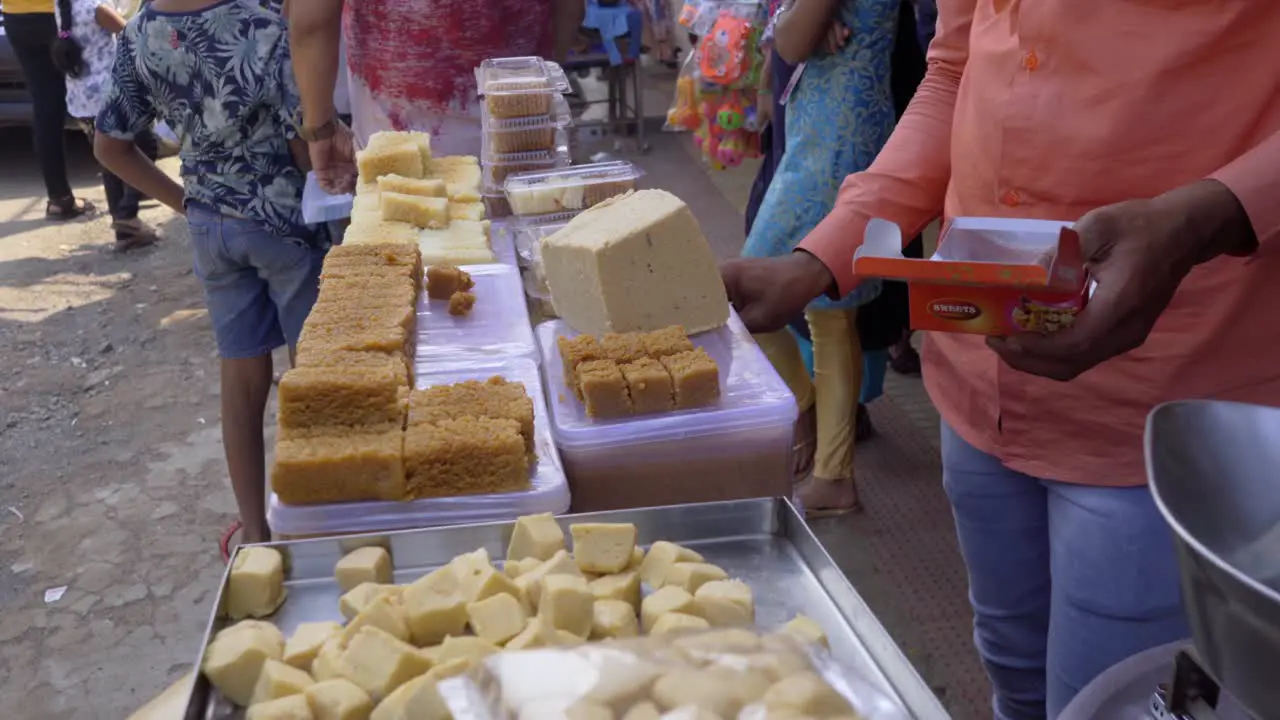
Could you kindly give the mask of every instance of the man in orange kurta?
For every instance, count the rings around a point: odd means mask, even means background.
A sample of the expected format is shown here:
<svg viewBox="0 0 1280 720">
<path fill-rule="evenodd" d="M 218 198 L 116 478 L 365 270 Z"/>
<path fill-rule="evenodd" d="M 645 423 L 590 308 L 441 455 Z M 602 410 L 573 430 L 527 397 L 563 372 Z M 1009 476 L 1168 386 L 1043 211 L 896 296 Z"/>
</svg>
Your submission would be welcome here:
<svg viewBox="0 0 1280 720">
<path fill-rule="evenodd" d="M 723 274 L 732 299 L 752 331 L 776 330 L 819 293 L 846 294 L 855 284 L 850 261 L 871 216 L 895 221 L 908 239 L 936 217 L 991 216 L 1076 220 L 1098 289 L 1072 328 L 1053 335 L 988 340 L 972 335 L 930 334 L 923 352 L 925 383 L 943 418 L 943 473 L 969 574 L 978 648 L 994 686 L 997 718 L 1052 718 L 1092 677 L 1123 657 L 1186 634 L 1169 534 L 1145 489 L 1141 436 L 1146 414 L 1162 401 L 1199 396 L 1280 405 L 1280 110 L 1279 2 L 1262 0 L 938 0 L 938 31 L 929 52 L 929 71 L 910 108 L 873 166 L 846 179 L 834 210 L 788 258 L 729 261 Z"/>
</svg>

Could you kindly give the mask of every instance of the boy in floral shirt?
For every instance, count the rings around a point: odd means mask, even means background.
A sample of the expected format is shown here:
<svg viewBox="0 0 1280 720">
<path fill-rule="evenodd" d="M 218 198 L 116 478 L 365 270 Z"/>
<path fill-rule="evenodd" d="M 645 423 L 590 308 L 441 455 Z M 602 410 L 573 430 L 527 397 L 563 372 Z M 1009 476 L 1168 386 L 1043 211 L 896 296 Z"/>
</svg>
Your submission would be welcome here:
<svg viewBox="0 0 1280 720">
<path fill-rule="evenodd" d="M 113 75 L 113 89 L 97 119 L 96 154 L 102 164 L 131 185 L 187 216 L 194 256 L 194 269 L 202 284 L 221 359 L 222 417 L 224 449 L 247 543 L 269 540 L 264 504 L 265 468 L 263 417 L 272 381 L 272 350 L 288 343 L 291 351 L 317 295 L 323 248 L 301 219 L 301 200 L 307 152 L 292 123 L 298 104 L 284 19 L 251 0 L 153 0 L 131 21 L 121 35 Z M 173 181 L 133 147 L 132 139 L 161 118 L 183 138 L 180 152 L 182 187 Z"/>
</svg>

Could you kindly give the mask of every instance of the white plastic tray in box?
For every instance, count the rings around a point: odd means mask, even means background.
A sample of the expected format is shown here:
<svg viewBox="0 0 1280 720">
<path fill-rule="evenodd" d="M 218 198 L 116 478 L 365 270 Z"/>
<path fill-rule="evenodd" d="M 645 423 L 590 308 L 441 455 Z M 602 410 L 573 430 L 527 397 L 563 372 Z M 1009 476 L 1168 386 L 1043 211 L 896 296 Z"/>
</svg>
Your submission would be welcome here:
<svg viewBox="0 0 1280 720">
<path fill-rule="evenodd" d="M 308 172 L 305 181 L 302 203 L 303 219 L 307 224 L 315 224 L 343 219 L 351 215 L 354 199 L 353 194 L 332 195 L 324 191 L 319 185 L 314 172 Z"/>
<path fill-rule="evenodd" d="M 470 313 L 462 317 L 448 314 L 448 300 L 430 300 L 424 292 L 419 294 L 417 318 L 417 364 L 423 370 L 427 370 L 442 360 L 453 361 L 460 357 L 485 356 L 521 356 L 537 362 L 538 354 L 525 306 L 523 285 L 517 268 L 512 265 L 478 265 L 467 267 L 476 285 L 471 291 L 477 299 Z"/>
<path fill-rule="evenodd" d="M 645 503 L 643 490 L 618 489 L 625 485 L 675 477 L 692 482 L 719 483 L 722 489 L 758 476 L 771 482 L 775 473 L 787 474 L 797 409 L 793 395 L 733 312 L 726 327 L 692 336 L 693 345 L 704 348 L 720 368 L 721 398 L 716 405 L 705 408 L 610 420 L 591 419 L 565 382 L 556 338 L 576 335 L 562 319 L 544 322 L 535 329 L 547 385 L 553 433 L 575 493 L 575 510 L 601 509 L 593 499 L 580 506 L 578 492 L 608 493 L 620 499 L 609 501 L 615 507 L 725 499 L 689 489 L 685 500 L 651 497 Z M 607 491 L 598 489 L 606 484 L 614 487 Z"/>
<path fill-rule="evenodd" d="M 536 465 L 531 474 L 531 489 L 522 492 L 426 499 L 407 502 L 380 501 L 301 506 L 286 506 L 273 493 L 269 499 L 268 520 L 274 532 L 290 537 L 369 532 L 447 525 L 508 521 L 520 515 L 545 512 L 562 513 L 568 509 L 570 502 L 569 491 L 557 451 L 551 437 L 541 380 L 536 365 L 528 359 L 513 358 L 465 365 L 434 365 L 424 373 L 420 367 L 416 382 L 418 390 L 440 384 L 487 379 L 495 375 L 524 384 L 534 404 Z"/>
</svg>

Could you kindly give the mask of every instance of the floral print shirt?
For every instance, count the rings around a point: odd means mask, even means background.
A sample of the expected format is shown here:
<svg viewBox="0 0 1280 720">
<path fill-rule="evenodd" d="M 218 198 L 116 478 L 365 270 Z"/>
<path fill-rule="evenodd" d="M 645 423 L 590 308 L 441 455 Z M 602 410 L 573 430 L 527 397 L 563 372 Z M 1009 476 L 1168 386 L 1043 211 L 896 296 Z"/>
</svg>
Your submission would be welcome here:
<svg viewBox="0 0 1280 720">
<path fill-rule="evenodd" d="M 300 209 L 304 176 L 293 160 L 287 141 L 297 137 L 295 119 L 299 101 L 291 64 L 286 26 L 282 18 L 253 0 L 224 0 L 197 12 L 161 13 L 148 4 L 128 25 L 119 39 L 111 91 L 97 119 L 97 131 L 127 140 L 162 119 L 181 137 L 181 169 L 187 203 L 198 203 L 220 213 L 256 220 L 283 237 L 308 237 Z"/>
</svg>

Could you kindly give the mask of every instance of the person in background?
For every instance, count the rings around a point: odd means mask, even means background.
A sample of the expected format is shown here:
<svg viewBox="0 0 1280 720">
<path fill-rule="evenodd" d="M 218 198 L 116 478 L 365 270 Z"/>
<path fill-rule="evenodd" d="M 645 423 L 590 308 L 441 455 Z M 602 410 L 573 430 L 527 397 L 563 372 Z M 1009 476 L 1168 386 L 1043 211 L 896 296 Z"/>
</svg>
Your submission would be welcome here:
<svg viewBox="0 0 1280 720">
<path fill-rule="evenodd" d="M 1117 3 L 1110 0 L 1046 0 L 1034 3 L 938 0 L 938 32 L 929 47 L 929 70 L 901 123 L 871 167 L 846 178 L 834 208 L 793 253 L 773 258 L 731 260 L 721 267 L 727 290 L 746 326 L 757 332 L 780 329 L 815 297 L 854 291 L 852 258 L 872 217 L 893 222 L 908 239 L 938 217 L 988 216 L 1073 220 L 1095 289 L 1071 326 L 1056 333 L 995 338 L 930 332 L 923 347 L 924 383 L 941 416 L 942 483 L 952 506 L 975 617 L 975 642 L 994 689 L 994 717 L 1011 720 L 1055 718 L 1082 688 L 1109 666 L 1146 649 L 1188 637 L 1172 536 L 1146 487 L 1142 440 L 1146 416 L 1160 402 L 1202 397 L 1280 406 L 1280 339 L 1274 317 L 1280 292 L 1280 75 L 1239 69 L 1273 67 L 1280 30 L 1280 3 L 1264 0 L 1223 3 Z M 1160 34 L 1133 33 L 1137 27 L 1160 27 Z"/>
<path fill-rule="evenodd" d="M 354 149 L 376 131 L 413 129 L 431 132 L 433 152 L 439 155 L 477 155 L 480 151 L 480 125 L 474 69 L 487 58 L 551 54 L 562 36 L 553 25 L 552 17 L 581 17 L 581 0 L 489 0 L 483 3 L 466 3 L 453 0 L 307 0 L 290 9 L 290 30 L 295 68 L 302 100 L 302 136 L 309 142 L 318 182 L 330 193 L 350 192 L 355 182 Z M 338 119 L 333 100 L 334 84 L 339 74 L 339 38 L 345 38 L 354 134 Z"/>
<path fill-rule="evenodd" d="M 895 118 L 889 75 L 900 0 L 787 0 L 773 17 L 773 52 L 797 67 L 786 103 L 786 147 L 758 211 L 742 252 L 745 258 L 763 258 L 788 255 L 833 206 L 841 178 L 870 164 L 891 132 Z M 862 373 L 862 358 L 856 327 L 857 308 L 879 293 L 879 283 L 867 283 L 839 300 L 817 299 L 804 311 L 814 338 L 814 377 L 810 379 L 794 336 L 785 331 L 759 335 L 758 342 L 795 394 L 802 411 L 816 413 L 816 437 L 813 473 L 796 489 L 796 497 L 811 517 L 847 512 L 860 508 L 854 481 L 854 420 Z"/>
<path fill-rule="evenodd" d="M 15 54 L 32 98 L 33 114 L 32 131 L 36 155 L 47 192 L 46 218 L 59 221 L 73 219 L 93 210 L 93 203 L 74 197 L 68 178 L 63 134 L 67 121 L 66 87 L 64 77 L 53 61 L 53 48 L 59 32 L 54 10 L 54 0 L 4 0 L 2 4 L 3 30 Z"/>
<path fill-rule="evenodd" d="M 220 355 L 223 445 L 243 528 L 242 542 L 260 542 L 270 539 L 265 510 L 264 414 L 272 382 L 272 351 L 287 344 L 291 352 L 317 295 L 325 238 L 303 225 L 300 203 L 308 157 L 294 125 L 298 107 L 285 22 L 281 15 L 244 0 L 152 0 L 128 25 L 120 37 L 110 93 L 97 120 L 95 148 L 99 161 L 123 180 L 186 216 L 193 248 L 195 273 L 201 280 Z M 135 147 L 134 139 L 161 118 L 184 138 L 180 154 L 183 185 L 177 184 Z"/>
<path fill-rule="evenodd" d="M 115 35 L 125 28 L 125 20 L 111 5 L 101 0 L 57 0 L 58 16 L 60 32 L 53 48 L 54 62 L 65 77 L 67 109 L 71 116 L 77 119 L 92 143 L 94 134 L 93 126 L 110 84 L 116 44 Z M 126 251 L 155 244 L 159 238 L 154 230 L 138 219 L 141 194 L 105 169 L 102 175 L 117 251 Z M 156 134 L 146 129 L 134 138 L 140 151 L 151 160 L 155 160 L 158 148 Z"/>
<path fill-rule="evenodd" d="M 883 395 L 887 366 L 905 356 L 899 348 L 904 344 L 912 356 L 915 352 L 910 343 L 908 296 L 905 282 L 885 281 L 878 296 L 860 309 L 857 318 L 858 335 L 863 352 L 863 377 L 855 421 L 855 442 L 863 442 L 876 433 L 866 406 Z M 914 5 L 908 0 L 902 0 L 899 9 L 899 19 L 892 59 L 891 83 L 896 117 L 901 118 L 925 73 L 924 50 L 919 46 Z M 801 339 L 801 351 L 812 374 L 812 349 L 809 328 L 803 316 L 789 322 L 789 329 Z M 904 249 L 904 256 L 918 258 L 922 256 L 922 238 L 918 236 Z M 803 446 L 798 444 L 796 456 L 802 461 Z M 808 450 L 811 460 L 814 447 L 809 445 Z"/>
</svg>

